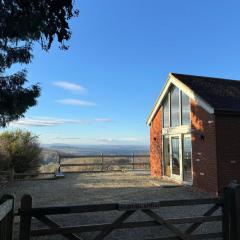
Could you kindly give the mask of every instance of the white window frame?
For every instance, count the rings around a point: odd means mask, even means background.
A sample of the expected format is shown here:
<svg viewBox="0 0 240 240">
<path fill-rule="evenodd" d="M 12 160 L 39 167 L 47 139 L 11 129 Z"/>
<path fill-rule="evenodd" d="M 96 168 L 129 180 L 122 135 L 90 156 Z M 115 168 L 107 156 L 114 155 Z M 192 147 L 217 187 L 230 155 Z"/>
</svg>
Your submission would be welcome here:
<svg viewBox="0 0 240 240">
<path fill-rule="evenodd" d="M 183 125 L 183 118 L 182 113 L 183 109 L 182 102 L 182 97 L 183 91 L 180 90 L 180 120 L 181 126 L 187 126 L 191 125 L 191 108 L 190 103 L 190 99 L 188 96 L 189 111 L 189 124 L 187 124 Z"/>
<path fill-rule="evenodd" d="M 167 92 L 167 96 L 166 97 L 168 101 L 168 107 L 169 109 L 168 114 L 169 114 L 168 118 L 168 122 L 167 127 L 164 127 L 165 123 L 164 118 L 164 104 L 162 105 L 163 107 L 162 126 L 163 129 L 172 128 L 178 128 L 182 126 L 189 126 L 191 124 L 190 113 L 189 114 L 189 118 L 190 120 L 188 125 L 183 125 L 182 112 L 182 90 L 175 86 L 173 86 L 173 87 L 178 89 L 179 95 L 179 125 L 177 126 L 172 126 L 171 107 L 171 93 L 173 88 L 172 88 Z M 189 100 L 189 109 L 190 107 L 190 98 Z"/>
<path fill-rule="evenodd" d="M 171 178 L 176 180 L 178 181 L 182 181 L 183 179 L 183 169 L 182 162 L 183 164 L 182 157 L 182 134 L 175 134 L 173 135 L 169 135 L 170 153 L 170 164 L 171 174 Z M 179 175 L 173 173 L 172 160 L 172 138 L 176 138 L 177 136 L 179 143 L 178 142 L 179 159 Z"/>
<path fill-rule="evenodd" d="M 188 133 L 191 137 L 191 118 L 190 97 L 189 100 L 189 109 L 190 107 L 189 120 L 190 118 L 189 124 L 182 125 L 183 121 L 182 116 L 182 107 L 183 109 L 182 102 L 182 95 L 183 91 L 179 88 L 177 86 L 173 85 L 169 90 L 166 97 L 168 101 L 168 109 L 169 107 L 168 116 L 168 122 L 167 127 L 162 127 L 162 165 L 163 173 L 164 177 L 168 178 L 170 178 L 165 175 L 164 169 L 163 152 L 163 137 L 164 135 L 168 135 L 169 146 L 170 168 L 170 172 L 171 174 L 170 179 L 173 179 L 180 182 L 183 182 L 183 138 L 185 134 L 188 135 Z M 177 126 L 172 127 L 171 124 L 171 93 L 174 87 L 178 89 L 179 97 L 179 125 Z M 177 136 L 179 139 L 179 151 L 180 171 L 180 175 L 178 175 L 172 174 L 172 142 L 171 138 Z M 163 110 L 163 114 L 162 118 L 163 124 L 162 126 L 164 126 L 164 108 Z M 193 169 L 193 165 L 191 162 L 191 166 Z M 192 183 L 187 183 L 190 184 Z"/>
<path fill-rule="evenodd" d="M 182 143 L 182 151 L 181 149 L 182 153 L 182 182 L 187 185 L 192 185 L 193 183 L 193 162 L 192 147 L 192 140 L 191 143 L 191 172 L 192 176 L 191 177 L 191 181 L 184 181 L 183 176 L 184 178 L 183 167 L 183 162 L 184 148 L 183 150 L 184 146 L 184 136 L 189 137 L 190 137 L 191 140 L 191 134 L 189 133 L 185 133 L 187 134 L 183 133 L 181 139 L 182 137 L 181 141 L 182 141 L 181 145 Z"/>
</svg>

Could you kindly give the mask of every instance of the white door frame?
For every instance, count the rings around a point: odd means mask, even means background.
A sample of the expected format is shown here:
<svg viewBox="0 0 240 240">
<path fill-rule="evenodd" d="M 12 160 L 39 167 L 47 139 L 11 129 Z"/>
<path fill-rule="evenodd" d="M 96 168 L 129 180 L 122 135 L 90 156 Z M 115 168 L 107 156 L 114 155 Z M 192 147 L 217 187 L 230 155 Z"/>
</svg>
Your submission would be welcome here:
<svg viewBox="0 0 240 240">
<path fill-rule="evenodd" d="M 192 140 L 191 143 L 191 182 L 184 181 L 183 177 L 185 176 L 182 175 L 182 181 L 185 183 L 183 184 L 187 184 L 192 185 L 193 181 L 193 165 L 192 150 Z M 182 173 L 183 175 L 183 157 L 184 151 L 183 146 L 184 136 L 189 137 L 191 141 L 191 134 L 189 133 L 185 133 L 187 134 L 182 134 L 182 142 L 181 140 L 182 144 Z"/>
<path fill-rule="evenodd" d="M 183 180 L 183 170 L 182 161 L 183 163 L 182 158 L 182 134 L 175 134 L 173 135 L 169 135 L 170 151 L 170 164 L 171 174 L 171 178 L 175 180 L 180 181 L 182 182 Z M 178 175 L 172 173 L 172 138 L 176 137 L 175 138 L 177 137 L 179 141 L 179 166 L 180 174 Z"/>
</svg>

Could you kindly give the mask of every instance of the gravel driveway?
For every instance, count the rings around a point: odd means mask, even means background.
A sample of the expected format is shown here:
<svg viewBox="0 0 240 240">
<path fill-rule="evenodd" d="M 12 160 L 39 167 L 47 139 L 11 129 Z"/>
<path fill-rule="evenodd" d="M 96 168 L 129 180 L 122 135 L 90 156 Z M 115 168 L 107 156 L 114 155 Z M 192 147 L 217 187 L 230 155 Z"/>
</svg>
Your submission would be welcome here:
<svg viewBox="0 0 240 240">
<path fill-rule="evenodd" d="M 64 179 L 50 180 L 20 181 L 7 184 L 6 188 L 1 193 L 14 193 L 17 198 L 17 202 L 16 206 L 18 209 L 21 196 L 24 194 L 31 194 L 33 198 L 33 206 L 36 207 L 70 205 L 75 205 L 118 202 L 118 203 L 135 202 L 149 202 L 165 200 L 203 198 L 210 197 L 210 195 L 196 190 L 191 187 L 176 186 L 175 184 L 153 179 L 147 175 L 143 175 L 126 172 L 110 172 L 106 173 L 78 174 L 66 174 Z M 112 222 L 120 213 L 116 211 L 105 213 L 91 213 L 76 215 L 54 216 L 54 219 L 61 225 L 65 225 L 87 224 Z M 150 239 L 170 232 L 160 227 L 125 230 L 115 230 L 107 239 Z M 180 207 L 163 208 L 156 210 L 160 215 L 168 218 L 190 216 L 198 216 L 205 212 L 210 206 L 196 206 L 194 207 Z M 204 224 L 198 231 L 202 233 L 211 231 L 220 230 L 221 223 Z M 151 220 L 140 212 L 136 212 L 129 220 Z M 38 239 L 61 240 L 66 238 L 59 236 L 47 236 L 45 237 L 36 237 L 32 239 Z M 84 239 L 92 239 L 98 233 L 86 233 L 79 235 Z M 34 220 L 33 219 L 33 227 L 46 227 Z M 16 218 L 15 228 L 17 233 L 19 221 Z M 187 227 L 186 223 L 185 225 L 177 225 L 182 229 Z"/>
</svg>

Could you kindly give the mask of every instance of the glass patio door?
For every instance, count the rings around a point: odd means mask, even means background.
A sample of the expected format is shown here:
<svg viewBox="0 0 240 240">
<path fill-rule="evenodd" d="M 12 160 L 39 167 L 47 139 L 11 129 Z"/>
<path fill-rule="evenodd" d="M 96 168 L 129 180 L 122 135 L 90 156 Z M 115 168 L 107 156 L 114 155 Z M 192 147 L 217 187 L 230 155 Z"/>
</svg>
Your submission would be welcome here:
<svg viewBox="0 0 240 240">
<path fill-rule="evenodd" d="M 171 177 L 176 179 L 177 180 L 182 180 L 182 169 L 181 152 L 181 139 L 180 135 L 175 135 L 177 136 L 171 136 L 170 139 L 171 152 L 170 156 L 171 172 Z"/>
<path fill-rule="evenodd" d="M 175 180 L 191 184 L 192 182 L 192 153 L 191 134 L 178 134 L 174 135 L 163 135 L 163 172 L 164 176 L 175 179 Z"/>
<path fill-rule="evenodd" d="M 170 177 L 171 177 L 171 173 L 170 156 L 170 145 L 169 136 L 165 135 L 167 136 L 163 136 L 163 172 L 165 176 Z"/>
<path fill-rule="evenodd" d="M 188 183 L 192 183 L 192 152 L 191 139 L 191 135 L 189 134 L 184 134 L 183 137 L 183 156 L 183 181 L 187 182 Z"/>
</svg>

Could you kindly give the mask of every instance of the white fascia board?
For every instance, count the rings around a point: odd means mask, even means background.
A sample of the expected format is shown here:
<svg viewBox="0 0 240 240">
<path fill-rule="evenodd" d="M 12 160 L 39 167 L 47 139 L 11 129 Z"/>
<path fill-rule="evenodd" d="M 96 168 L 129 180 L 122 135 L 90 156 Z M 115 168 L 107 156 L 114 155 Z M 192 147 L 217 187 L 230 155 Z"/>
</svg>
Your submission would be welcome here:
<svg viewBox="0 0 240 240">
<path fill-rule="evenodd" d="M 152 120 L 154 117 L 156 113 L 162 102 L 162 101 L 166 94 L 171 84 L 170 79 L 170 73 L 168 77 L 168 78 L 163 88 L 163 89 L 157 99 L 152 110 L 149 115 L 147 119 L 147 125 L 150 125 Z"/>
<path fill-rule="evenodd" d="M 195 102 L 209 113 L 214 113 L 214 111 L 213 107 L 204 100 L 190 89 L 190 88 L 175 77 L 170 73 L 168 76 L 168 77 L 167 81 L 154 106 L 147 120 L 147 125 L 150 125 L 156 113 L 161 105 L 163 100 L 165 96 L 168 92 L 170 87 L 172 84 L 179 88 L 180 90 L 186 94 L 189 98 L 194 100 Z"/>
</svg>

